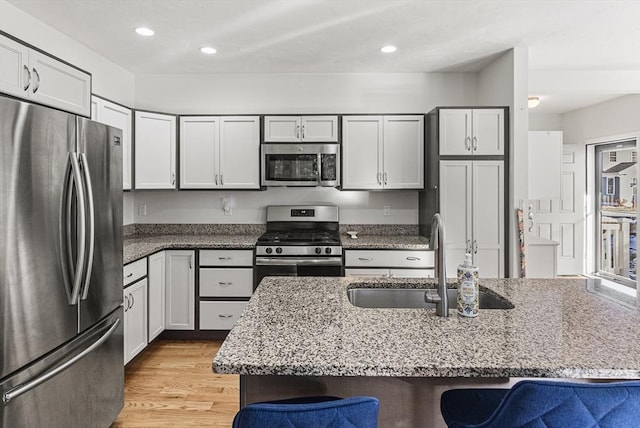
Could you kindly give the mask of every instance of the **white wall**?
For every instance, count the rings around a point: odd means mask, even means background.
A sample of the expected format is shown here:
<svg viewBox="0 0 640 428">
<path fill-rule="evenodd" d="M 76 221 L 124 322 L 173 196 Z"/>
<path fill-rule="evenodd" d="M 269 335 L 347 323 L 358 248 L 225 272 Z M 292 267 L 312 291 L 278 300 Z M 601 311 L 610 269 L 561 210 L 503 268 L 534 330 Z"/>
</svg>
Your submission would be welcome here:
<svg viewBox="0 0 640 428">
<path fill-rule="evenodd" d="M 640 130 L 640 93 L 621 97 L 562 115 L 565 144 L 585 144 L 589 140 L 601 137 L 610 137 Z"/>
<path fill-rule="evenodd" d="M 134 213 L 134 209 L 135 203 L 134 193 L 130 192 L 123 192 L 123 225 L 126 225 L 135 223 Z"/>
<path fill-rule="evenodd" d="M 247 224 L 264 223 L 266 219 L 266 206 L 280 204 L 286 205 L 324 203 L 334 203 L 340 207 L 340 223 L 345 224 L 418 224 L 417 203 L 418 195 L 416 191 L 377 192 L 355 191 L 342 191 L 332 188 L 270 188 L 264 191 L 159 191 L 135 192 L 134 223 L 234 223 Z M 229 197 L 232 208 L 232 214 L 225 217 L 222 207 L 222 197 Z M 147 216 L 141 216 L 137 214 L 139 204 L 147 204 Z M 391 206 L 391 216 L 383 216 L 383 209 L 385 205 Z"/>
<path fill-rule="evenodd" d="M 515 221 L 515 211 L 519 206 L 519 201 L 527 199 L 528 184 L 527 149 L 529 122 L 527 102 L 528 95 L 528 52 L 526 48 L 513 48 L 481 70 L 478 81 L 478 105 L 508 106 L 510 118 L 509 122 L 510 156 L 510 165 L 509 178 L 511 186 L 509 199 L 506 203 L 509 215 L 509 223 L 510 265 L 511 276 L 517 276 L 519 271 L 519 246 L 517 240 Z"/>
<path fill-rule="evenodd" d="M 184 75 L 136 75 L 135 96 L 137 108 L 164 111 L 180 114 L 232 114 L 253 113 L 258 114 L 307 113 L 425 113 L 438 105 L 469 105 L 475 103 L 477 75 L 473 73 L 403 73 L 315 74 L 242 73 L 236 74 Z"/>
<path fill-rule="evenodd" d="M 562 131 L 563 129 L 562 114 L 533 114 L 529 113 L 529 131 Z"/>
<path fill-rule="evenodd" d="M 27 14 L 4 0 L 0 0 L 0 30 L 5 32 L 80 68 L 92 74 L 92 92 L 126 105 L 133 105 L 134 99 L 134 75 L 130 72 L 91 50 L 82 44 Z"/>
</svg>

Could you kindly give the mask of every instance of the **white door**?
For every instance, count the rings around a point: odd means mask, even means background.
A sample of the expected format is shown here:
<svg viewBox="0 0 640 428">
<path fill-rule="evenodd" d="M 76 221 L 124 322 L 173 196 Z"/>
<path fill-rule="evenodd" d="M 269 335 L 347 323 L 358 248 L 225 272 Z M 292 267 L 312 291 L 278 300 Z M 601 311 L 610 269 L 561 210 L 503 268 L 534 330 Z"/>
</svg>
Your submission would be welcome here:
<svg viewBox="0 0 640 428">
<path fill-rule="evenodd" d="M 471 141 L 472 150 L 475 155 L 504 155 L 505 128 L 504 119 L 504 109 L 473 109 L 473 129 Z"/>
<path fill-rule="evenodd" d="M 90 117 L 91 100 L 90 102 L 91 80 L 90 75 L 44 54 L 34 50 L 29 50 L 29 64 L 31 71 L 32 84 L 30 88 L 30 96 L 31 100 L 85 116 Z"/>
<path fill-rule="evenodd" d="M 146 347 L 147 343 L 147 279 L 144 279 L 128 287 L 124 291 L 124 306 L 125 310 L 124 317 L 124 364 L 127 363 Z"/>
<path fill-rule="evenodd" d="M 131 190 L 131 154 L 132 118 L 132 114 L 131 110 L 125 107 L 100 99 L 92 98 L 96 100 L 97 116 L 96 120 L 107 125 L 121 129 L 123 134 L 122 141 L 122 157 L 123 179 L 123 190 Z M 95 104 L 92 101 L 92 106 Z"/>
<path fill-rule="evenodd" d="M 299 116 L 264 116 L 264 142 L 298 142 L 301 138 L 301 125 Z"/>
<path fill-rule="evenodd" d="M 25 98 L 28 96 L 29 87 L 31 82 L 30 75 L 30 70 L 28 64 L 28 55 L 29 49 L 25 46 L 0 34 L 0 91 L 15 96 Z"/>
<path fill-rule="evenodd" d="M 218 149 L 219 127 L 219 118 L 206 116 L 187 117 L 182 116 L 180 120 L 180 189 L 209 189 L 219 187 L 219 175 L 218 168 L 219 156 Z"/>
<path fill-rule="evenodd" d="M 472 248 L 474 265 L 478 267 L 481 277 L 490 278 L 503 278 L 505 261 L 504 212 L 504 163 L 500 161 L 473 161 L 473 171 L 472 224 L 473 236 L 471 248 Z M 448 226 L 447 231 L 451 230 Z"/>
<path fill-rule="evenodd" d="M 176 116 L 136 111 L 135 116 L 135 189 L 175 189 L 176 185 L 175 174 L 176 148 Z"/>
<path fill-rule="evenodd" d="M 439 167 L 440 171 L 439 189 L 440 197 L 440 211 L 445 227 L 446 263 L 447 277 L 456 277 L 457 266 L 464 261 L 465 252 L 470 251 L 472 236 L 472 185 L 473 173 L 472 169 L 473 161 L 440 161 Z"/>
<path fill-rule="evenodd" d="M 165 303 L 166 307 L 165 328 L 168 330 L 193 330 L 195 327 L 195 280 L 194 271 L 195 255 L 194 251 L 173 250 L 165 252 L 166 274 L 165 273 L 166 287 L 166 296 Z"/>
<path fill-rule="evenodd" d="M 423 116 L 385 116 L 383 127 L 383 180 L 385 189 L 422 189 L 424 185 L 424 121 Z"/>
<path fill-rule="evenodd" d="M 440 155 L 467 155 L 471 154 L 472 112 L 470 109 L 439 109 L 439 151 Z"/>
<path fill-rule="evenodd" d="M 149 257 L 148 260 L 149 265 L 148 270 L 148 337 L 149 343 L 165 330 L 165 313 L 166 309 L 165 302 L 165 294 L 166 290 L 165 283 L 165 252 L 159 252 Z"/>
<path fill-rule="evenodd" d="M 337 116 L 303 116 L 301 119 L 301 139 L 306 142 L 338 142 Z"/>
<path fill-rule="evenodd" d="M 258 116 L 239 116 L 235 117 L 220 117 L 219 157 L 220 161 L 220 184 L 222 188 L 245 189 L 260 189 L 259 165 L 260 157 L 260 124 Z"/>
<path fill-rule="evenodd" d="M 562 148 L 562 171 L 560 187 L 561 191 L 561 199 L 536 200 L 530 201 L 533 206 L 534 214 L 534 225 L 530 233 L 529 227 L 527 207 L 525 205 L 525 231 L 536 236 L 559 242 L 557 270 L 558 275 L 576 275 L 585 273 L 585 249 L 584 245 L 585 213 L 585 150 L 584 146 L 564 144 Z M 537 165 L 536 168 L 544 168 L 544 165 Z"/>
<path fill-rule="evenodd" d="M 348 190 L 382 189 L 382 158 L 383 120 L 382 116 L 343 116 L 342 160 L 343 164 L 342 189 Z"/>
</svg>

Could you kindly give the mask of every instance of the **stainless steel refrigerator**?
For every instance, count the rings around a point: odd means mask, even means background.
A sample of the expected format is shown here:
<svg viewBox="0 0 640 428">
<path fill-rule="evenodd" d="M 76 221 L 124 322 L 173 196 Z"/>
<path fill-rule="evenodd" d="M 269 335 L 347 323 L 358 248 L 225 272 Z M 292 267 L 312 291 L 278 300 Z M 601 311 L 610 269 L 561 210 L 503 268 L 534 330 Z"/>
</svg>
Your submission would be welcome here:
<svg viewBox="0 0 640 428">
<path fill-rule="evenodd" d="M 122 226 L 122 190 L 121 131 L 74 115 L 0 96 L 0 395 L 0 427 L 108 427 L 116 418 L 123 405 Z"/>
</svg>

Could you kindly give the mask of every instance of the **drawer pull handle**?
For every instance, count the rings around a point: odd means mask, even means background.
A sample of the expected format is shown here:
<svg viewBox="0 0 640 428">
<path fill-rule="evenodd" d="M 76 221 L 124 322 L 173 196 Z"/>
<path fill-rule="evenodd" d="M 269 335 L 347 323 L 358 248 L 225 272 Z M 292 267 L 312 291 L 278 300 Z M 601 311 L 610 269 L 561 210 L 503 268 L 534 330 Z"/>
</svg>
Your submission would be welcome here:
<svg viewBox="0 0 640 428">
<path fill-rule="evenodd" d="M 232 285 L 232 282 L 219 282 L 219 285 L 223 287 L 226 287 Z"/>
<path fill-rule="evenodd" d="M 126 277 L 127 278 L 129 278 L 133 276 L 133 272 L 129 273 Z"/>
<path fill-rule="evenodd" d="M 371 261 L 374 259 L 370 257 L 359 257 L 358 260 L 363 261 Z"/>
<path fill-rule="evenodd" d="M 223 261 L 227 261 L 232 260 L 232 257 L 218 257 L 219 260 Z"/>
<path fill-rule="evenodd" d="M 221 318 L 225 319 L 229 319 L 233 317 L 233 315 L 229 314 L 219 314 L 218 316 Z"/>
<path fill-rule="evenodd" d="M 413 261 L 417 261 L 422 260 L 418 257 L 410 256 L 405 258 L 407 259 L 405 260 Z"/>
</svg>

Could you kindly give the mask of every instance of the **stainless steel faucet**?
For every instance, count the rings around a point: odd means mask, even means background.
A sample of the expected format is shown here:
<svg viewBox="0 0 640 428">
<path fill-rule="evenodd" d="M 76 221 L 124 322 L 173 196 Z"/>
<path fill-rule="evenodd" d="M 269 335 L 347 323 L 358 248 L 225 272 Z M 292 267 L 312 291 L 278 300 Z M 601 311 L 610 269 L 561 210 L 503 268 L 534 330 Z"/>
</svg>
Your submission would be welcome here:
<svg viewBox="0 0 640 428">
<path fill-rule="evenodd" d="M 449 305 L 447 291 L 446 263 L 445 256 L 445 228 L 444 223 L 439 213 L 437 213 L 433 216 L 431 230 L 430 248 L 436 252 L 435 257 L 435 275 L 437 279 L 437 289 L 429 291 L 425 293 L 425 302 L 436 303 L 436 315 L 443 317 L 448 317 L 448 313 Z"/>
</svg>

